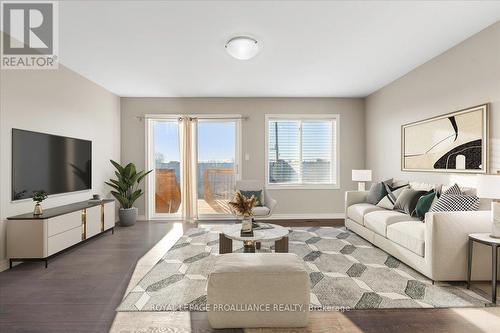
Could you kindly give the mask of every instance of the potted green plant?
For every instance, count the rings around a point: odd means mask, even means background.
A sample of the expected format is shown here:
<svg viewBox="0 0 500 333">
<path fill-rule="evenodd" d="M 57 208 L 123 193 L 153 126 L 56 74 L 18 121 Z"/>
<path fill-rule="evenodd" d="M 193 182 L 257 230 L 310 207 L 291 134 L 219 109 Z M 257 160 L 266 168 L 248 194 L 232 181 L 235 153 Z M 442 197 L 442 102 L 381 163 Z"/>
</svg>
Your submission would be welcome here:
<svg viewBox="0 0 500 333">
<path fill-rule="evenodd" d="M 137 172 L 136 167 L 132 162 L 124 166 L 112 160 L 110 160 L 112 164 L 116 169 L 115 174 L 118 179 L 111 179 L 105 183 L 114 189 L 110 193 L 117 199 L 121 206 L 119 210 L 119 217 L 121 225 L 128 226 L 135 224 L 137 217 L 137 208 L 133 207 L 134 202 L 143 194 L 142 190 L 138 188 L 140 183 L 152 170 L 146 172 L 142 171 Z"/>
<path fill-rule="evenodd" d="M 38 190 L 40 191 L 34 191 L 33 194 L 33 201 L 36 202 L 36 206 L 35 204 L 33 215 L 35 216 L 39 216 L 43 214 L 43 210 L 41 204 L 48 196 L 46 192 L 42 190 Z"/>
</svg>

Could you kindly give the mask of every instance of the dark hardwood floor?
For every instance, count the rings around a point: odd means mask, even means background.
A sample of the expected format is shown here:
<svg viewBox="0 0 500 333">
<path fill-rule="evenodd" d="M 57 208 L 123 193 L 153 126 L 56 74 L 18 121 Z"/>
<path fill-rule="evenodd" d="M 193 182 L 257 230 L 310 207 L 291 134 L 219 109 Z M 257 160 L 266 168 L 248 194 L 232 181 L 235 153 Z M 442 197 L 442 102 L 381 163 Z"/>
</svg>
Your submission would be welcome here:
<svg viewBox="0 0 500 333">
<path fill-rule="evenodd" d="M 0 332 L 108 332 L 116 313 L 115 308 L 120 303 L 138 259 L 140 258 L 172 229 L 172 223 L 162 222 L 138 222 L 135 226 L 127 228 L 117 227 L 114 235 L 107 233 L 95 238 L 52 259 L 49 263 L 49 267 L 45 269 L 43 263 L 24 263 L 4 272 L 0 273 Z M 500 308 L 474 309 L 409 309 L 387 310 L 355 310 L 347 312 L 312 312 L 309 327 L 303 330 L 245 330 L 263 332 L 402 332 L 500 332 Z M 191 313 L 190 318 L 191 330 L 195 332 L 211 332 L 205 313 Z M 168 324 L 141 319 L 140 313 L 137 320 L 145 320 L 144 330 L 121 330 L 121 332 L 169 332 L 173 331 Z M 313 221 L 279 221 L 280 224 L 291 226 L 308 225 L 339 225 L 342 221 L 333 220 L 319 222 Z M 182 223 L 183 229 L 192 228 L 194 224 Z M 235 332 L 242 332 L 243 330 L 229 330 Z"/>
<path fill-rule="evenodd" d="M 168 233 L 172 226 L 171 223 L 151 222 L 138 222 L 135 226 L 127 228 L 117 227 L 113 235 L 109 232 L 94 238 L 51 259 L 46 270 L 42 262 L 27 262 L 0 273 L 0 332 L 107 332 L 115 315 L 115 309 L 121 300 L 137 261 L 141 257 L 164 236 Z"/>
</svg>

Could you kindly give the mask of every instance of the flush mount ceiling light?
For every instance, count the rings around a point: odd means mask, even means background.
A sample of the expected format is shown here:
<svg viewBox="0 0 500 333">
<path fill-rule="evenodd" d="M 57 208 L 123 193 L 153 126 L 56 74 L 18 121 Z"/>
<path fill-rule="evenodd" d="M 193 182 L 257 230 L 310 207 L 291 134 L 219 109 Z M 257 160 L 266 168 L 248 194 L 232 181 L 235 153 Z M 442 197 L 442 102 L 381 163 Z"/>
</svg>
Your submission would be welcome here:
<svg viewBox="0 0 500 333">
<path fill-rule="evenodd" d="M 257 55 L 260 49 L 260 45 L 259 45 L 258 41 L 253 38 L 246 36 L 238 36 L 232 38 L 226 43 L 225 47 L 227 52 L 233 57 L 240 60 L 247 60 L 252 58 Z"/>
</svg>

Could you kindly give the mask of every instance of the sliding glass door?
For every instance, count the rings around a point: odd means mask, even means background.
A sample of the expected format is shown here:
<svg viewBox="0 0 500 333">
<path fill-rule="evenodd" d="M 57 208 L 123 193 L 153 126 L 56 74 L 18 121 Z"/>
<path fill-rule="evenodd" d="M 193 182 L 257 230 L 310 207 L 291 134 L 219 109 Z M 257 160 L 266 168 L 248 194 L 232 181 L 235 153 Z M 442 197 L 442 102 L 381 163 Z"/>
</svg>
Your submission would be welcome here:
<svg viewBox="0 0 500 333">
<path fill-rule="evenodd" d="M 149 192 L 150 214 L 154 217 L 174 217 L 181 218 L 181 190 L 180 155 L 179 128 L 177 119 L 162 119 L 160 120 L 152 120 L 150 123 L 151 138 L 150 157 L 154 161 L 149 161 L 150 167 L 154 170 Z"/>
<path fill-rule="evenodd" d="M 239 151 L 238 147 L 239 137 L 239 124 L 237 120 L 212 119 L 198 120 L 197 145 L 197 153 L 198 157 L 197 168 L 197 180 L 198 214 L 200 218 L 208 218 L 226 215 L 227 217 L 231 214 L 228 203 L 233 197 L 235 189 L 235 181 L 238 176 L 238 162 Z"/>
<path fill-rule="evenodd" d="M 231 216 L 228 203 L 232 198 L 235 190 L 235 181 L 239 179 L 240 149 L 240 119 L 233 117 L 208 116 L 198 117 L 195 128 L 196 140 L 190 141 L 191 149 L 195 154 L 196 169 L 188 181 L 182 173 L 184 163 L 189 163 L 182 160 L 183 142 L 179 135 L 179 116 L 147 119 L 146 129 L 147 135 L 147 167 L 155 170 L 148 179 L 146 193 L 147 217 L 151 219 L 182 219 L 182 196 L 183 182 L 195 183 L 191 196 L 195 200 L 189 200 L 194 207 L 199 219 L 211 219 L 222 218 Z"/>
</svg>

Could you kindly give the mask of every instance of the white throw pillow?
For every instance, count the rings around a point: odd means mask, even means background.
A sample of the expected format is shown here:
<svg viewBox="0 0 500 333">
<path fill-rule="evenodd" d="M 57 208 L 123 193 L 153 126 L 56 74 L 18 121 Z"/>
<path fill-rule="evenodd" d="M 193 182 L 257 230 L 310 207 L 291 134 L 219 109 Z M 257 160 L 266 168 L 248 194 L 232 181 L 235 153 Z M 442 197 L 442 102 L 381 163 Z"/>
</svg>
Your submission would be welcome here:
<svg viewBox="0 0 500 333">
<path fill-rule="evenodd" d="M 433 184 L 424 183 L 414 182 L 410 182 L 410 188 L 419 191 L 429 191 L 435 189 L 435 185 Z"/>
</svg>

